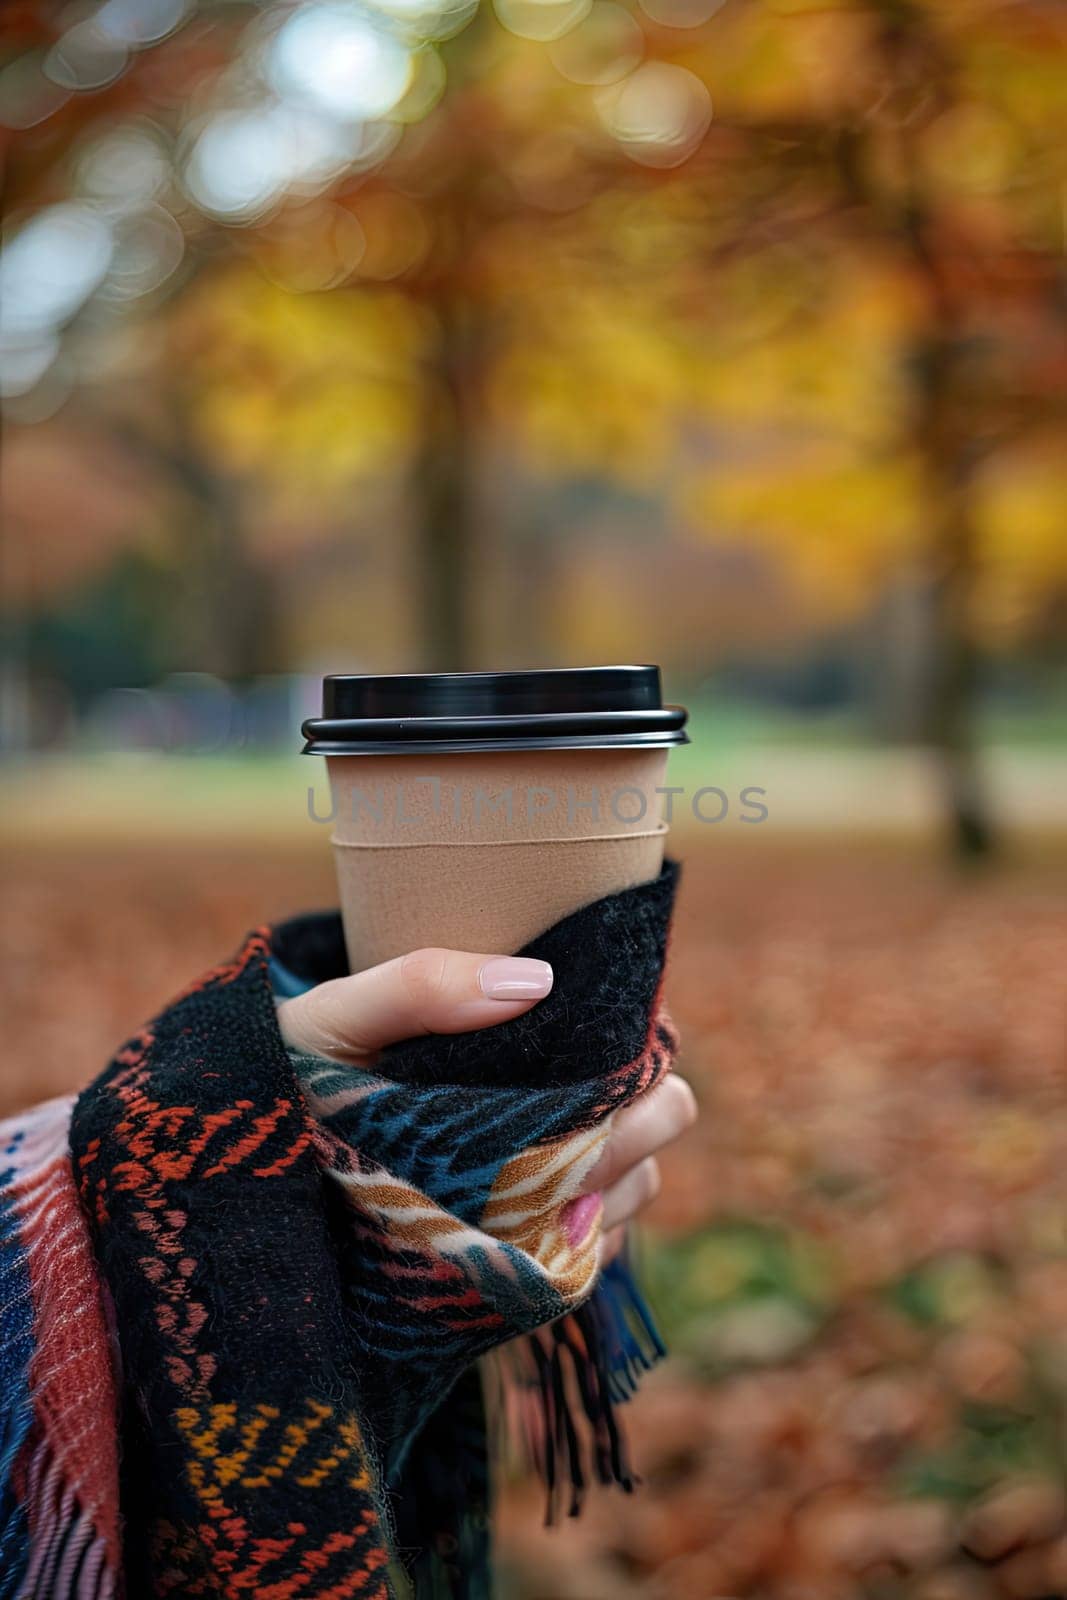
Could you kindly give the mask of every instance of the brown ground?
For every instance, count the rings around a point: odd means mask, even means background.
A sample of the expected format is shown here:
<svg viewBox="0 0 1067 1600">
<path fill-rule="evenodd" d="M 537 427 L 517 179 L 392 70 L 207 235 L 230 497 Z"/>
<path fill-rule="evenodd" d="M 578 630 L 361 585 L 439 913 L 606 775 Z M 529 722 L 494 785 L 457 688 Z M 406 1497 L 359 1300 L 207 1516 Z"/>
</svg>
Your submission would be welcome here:
<svg viewBox="0 0 1067 1600">
<path fill-rule="evenodd" d="M 952 878 L 916 848 L 778 845 L 689 859 L 676 927 L 669 994 L 686 1043 L 682 1065 L 705 1103 L 702 1125 L 666 1161 L 648 1273 L 675 1354 L 633 1409 L 633 1431 L 646 1483 L 636 1500 L 599 1496 L 579 1525 L 540 1533 L 536 1489 L 519 1482 L 504 1497 L 502 1555 L 508 1594 L 526 1600 L 710 1600 L 731 1595 L 776 1600 L 967 1600 L 1067 1595 L 1067 901 L 1063 852 L 971 881 Z M 7 1052 L 0 1070 L 0 1114 L 81 1083 L 137 1023 L 257 922 L 330 899 L 327 855 L 129 847 L 8 860 L 0 926 Z"/>
</svg>

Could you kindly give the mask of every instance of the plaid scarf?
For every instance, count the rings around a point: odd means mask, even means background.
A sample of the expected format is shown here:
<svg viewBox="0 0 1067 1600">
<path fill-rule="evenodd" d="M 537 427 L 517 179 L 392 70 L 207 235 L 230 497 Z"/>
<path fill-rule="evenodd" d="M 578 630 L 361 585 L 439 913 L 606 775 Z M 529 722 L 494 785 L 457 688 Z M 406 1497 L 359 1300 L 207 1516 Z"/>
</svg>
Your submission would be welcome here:
<svg viewBox="0 0 1067 1600">
<path fill-rule="evenodd" d="M 625 1265 L 598 1274 L 598 1229 L 573 1244 L 559 1217 L 601 1152 L 613 1114 L 668 1071 L 675 1037 L 658 1000 L 677 868 L 668 863 L 658 881 L 606 898 L 566 919 L 527 947 L 556 970 L 553 993 L 524 1016 L 477 1033 L 405 1041 L 359 1069 L 287 1051 L 277 1023 L 271 965 L 310 985 L 346 971 L 337 914 L 307 917 L 251 935 L 235 958 L 211 971 L 131 1040 L 87 1091 L 0 1125 L 0 1600 L 225 1596 L 230 1600 L 380 1600 L 409 1594 L 477 1599 L 488 1594 L 489 1475 L 482 1356 L 502 1346 L 502 1414 L 521 1425 L 548 1485 L 550 1503 L 575 1513 L 589 1479 L 633 1485 L 614 1409 L 661 1347 Z"/>
</svg>

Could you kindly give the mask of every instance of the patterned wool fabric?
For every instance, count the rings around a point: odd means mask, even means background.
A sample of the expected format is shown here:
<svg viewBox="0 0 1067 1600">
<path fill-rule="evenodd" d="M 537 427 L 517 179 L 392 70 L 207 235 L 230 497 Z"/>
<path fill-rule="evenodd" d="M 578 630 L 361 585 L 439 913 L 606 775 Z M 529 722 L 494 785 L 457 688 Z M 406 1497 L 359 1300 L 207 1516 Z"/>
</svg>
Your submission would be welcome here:
<svg viewBox="0 0 1067 1600">
<path fill-rule="evenodd" d="M 211 971 L 125 1046 L 105 1073 L 77 1099 L 56 1101 L 0 1129 L 0 1600 L 226 1596 L 230 1600 L 380 1600 L 407 1595 L 472 1599 L 488 1595 L 488 1456 L 479 1357 L 501 1346 L 508 1391 L 499 1409 L 522 1425 L 556 1504 L 574 1512 L 589 1479 L 632 1485 L 615 1411 L 660 1345 L 624 1266 L 598 1274 L 598 1230 L 572 1245 L 559 1217 L 599 1155 L 613 1114 L 668 1071 L 675 1038 L 659 999 L 676 868 L 669 863 L 658 880 L 595 903 L 555 926 L 527 948 L 556 969 L 554 992 L 525 1016 L 478 1033 L 406 1041 L 361 1070 L 286 1051 L 278 1028 L 272 973 L 306 986 L 344 973 L 343 932 L 334 913 L 255 932 L 234 960 Z"/>
</svg>

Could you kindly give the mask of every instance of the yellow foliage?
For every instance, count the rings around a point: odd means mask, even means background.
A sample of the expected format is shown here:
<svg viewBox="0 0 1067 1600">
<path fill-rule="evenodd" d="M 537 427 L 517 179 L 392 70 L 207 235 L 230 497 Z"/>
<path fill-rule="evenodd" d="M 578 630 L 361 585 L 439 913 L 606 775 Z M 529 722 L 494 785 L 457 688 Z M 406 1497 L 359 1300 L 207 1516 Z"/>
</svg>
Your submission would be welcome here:
<svg viewBox="0 0 1067 1600">
<path fill-rule="evenodd" d="M 941 0 L 916 0 L 917 14 L 959 66 L 952 98 L 932 108 L 889 94 L 878 9 L 857 0 L 735 0 L 706 28 L 648 40 L 651 54 L 683 64 L 709 84 L 721 122 L 788 124 L 762 151 L 763 168 L 737 160 L 727 139 L 721 166 L 702 158 L 661 183 L 605 178 L 595 90 L 569 83 L 546 48 L 491 25 L 475 37 L 451 84 L 470 118 L 454 151 L 443 115 L 419 195 L 369 188 L 344 198 L 367 239 L 361 286 L 294 295 L 243 264 L 206 276 L 173 310 L 174 344 L 199 437 L 229 468 L 290 494 L 343 492 L 355 482 L 401 476 L 434 408 L 421 391 L 433 377 L 432 316 L 403 286 L 371 287 L 365 280 L 427 269 L 432 302 L 435 266 L 481 319 L 469 392 L 483 403 L 495 436 L 546 478 L 595 477 L 662 498 L 663 518 L 704 539 L 750 540 L 791 577 L 811 616 L 857 614 L 901 565 L 913 561 L 932 532 L 915 454 L 913 362 L 930 318 L 929 293 L 891 222 L 902 172 L 946 218 L 994 216 L 993 239 L 1032 238 L 1053 225 L 1065 167 L 1027 97 L 1056 115 L 1065 69 L 1037 38 Z M 987 632 L 1011 632 L 1067 567 L 1051 463 L 1033 452 L 996 462 L 976 488 L 982 586 L 977 605 Z M 872 233 L 821 219 L 860 206 L 829 169 L 749 233 L 746 218 L 753 193 L 789 168 L 791 143 L 847 123 L 859 134 L 859 171 L 889 202 Z M 469 147 L 483 119 L 496 144 Z"/>
<path fill-rule="evenodd" d="M 879 457 L 852 452 L 838 443 L 825 442 L 790 451 L 770 446 L 762 459 L 730 464 L 688 484 L 682 503 L 691 521 L 713 539 L 747 538 L 762 548 L 775 565 L 785 570 L 814 609 L 834 617 L 849 616 L 867 605 L 890 575 L 915 557 L 921 524 L 920 483 L 917 466 L 901 454 Z"/>
<path fill-rule="evenodd" d="M 406 458 L 416 433 L 419 404 L 418 366 L 426 335 L 425 321 L 407 296 L 392 290 L 343 290 L 321 295 L 292 293 L 263 278 L 254 268 L 239 266 L 205 280 L 176 306 L 170 332 L 187 408 L 201 444 L 231 470 L 320 491 L 397 470 Z"/>
<path fill-rule="evenodd" d="M 544 296 L 536 308 L 537 336 L 514 341 L 503 354 L 492 379 L 492 406 L 500 421 L 514 428 L 517 422 L 526 449 L 537 464 L 561 473 L 602 472 L 631 485 L 643 485 L 660 477 L 672 452 L 686 392 L 684 350 L 630 296 L 575 286 L 568 292 Z"/>
<path fill-rule="evenodd" d="M 1010 642 L 1028 621 L 1042 596 L 1056 589 L 1067 589 L 1067 464 L 1061 451 L 1050 448 L 1015 452 L 995 460 L 983 478 L 979 500 L 979 577 L 975 617 L 984 634 L 995 642 Z"/>
</svg>

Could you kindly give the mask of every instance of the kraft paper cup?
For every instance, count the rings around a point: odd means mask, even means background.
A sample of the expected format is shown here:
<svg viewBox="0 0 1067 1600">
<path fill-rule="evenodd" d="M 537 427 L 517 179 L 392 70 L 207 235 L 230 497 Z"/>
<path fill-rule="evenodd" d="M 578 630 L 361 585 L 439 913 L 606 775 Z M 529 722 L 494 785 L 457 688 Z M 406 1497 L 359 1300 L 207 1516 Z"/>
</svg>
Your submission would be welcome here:
<svg viewBox="0 0 1067 1600">
<path fill-rule="evenodd" d="M 426 944 L 486 952 L 515 952 L 560 918 L 602 896 L 656 877 L 661 869 L 667 828 L 662 820 L 666 751 L 579 751 L 432 757 L 327 757 L 334 816 L 332 841 L 350 964 L 355 971 Z"/>
<path fill-rule="evenodd" d="M 328 678 L 324 683 L 324 716 L 305 722 L 306 751 L 326 756 L 333 806 L 332 842 L 351 970 L 358 970 L 427 944 L 488 952 L 515 952 L 558 919 L 605 895 L 656 877 L 661 869 L 667 828 L 662 819 L 668 749 L 686 741 L 684 708 L 662 705 L 657 667 L 611 667 L 539 672 Z"/>
</svg>

